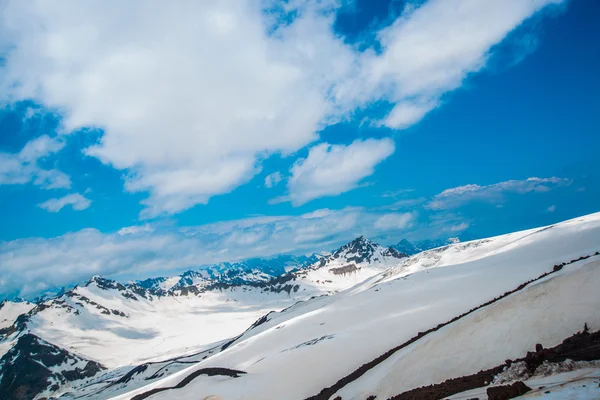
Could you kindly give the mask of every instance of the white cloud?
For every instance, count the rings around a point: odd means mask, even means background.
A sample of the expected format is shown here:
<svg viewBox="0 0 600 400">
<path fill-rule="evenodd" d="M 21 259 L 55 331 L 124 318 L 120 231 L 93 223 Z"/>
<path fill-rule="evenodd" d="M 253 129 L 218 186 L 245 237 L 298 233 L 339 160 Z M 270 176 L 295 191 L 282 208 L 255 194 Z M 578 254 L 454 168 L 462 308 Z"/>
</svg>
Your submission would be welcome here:
<svg viewBox="0 0 600 400">
<path fill-rule="evenodd" d="M 91 201 L 78 193 L 73 193 L 60 198 L 53 198 L 39 204 L 38 206 L 50 212 L 59 212 L 63 208 L 67 206 L 71 206 L 75 210 L 80 211 L 86 209 L 91 205 Z"/>
<path fill-rule="evenodd" d="M 276 185 L 283 180 L 280 171 L 279 173 L 278 171 L 268 175 L 265 179 L 265 187 L 270 188 Z"/>
<path fill-rule="evenodd" d="M 69 188 L 71 184 L 70 178 L 65 174 L 55 169 L 46 169 L 42 168 L 38 165 L 38 161 L 42 160 L 50 155 L 59 151 L 64 147 L 64 142 L 44 135 L 28 142 L 19 153 L 12 153 L 0 152 L 0 185 L 32 183 L 45 189 Z"/>
<path fill-rule="evenodd" d="M 45 134 L 28 142 L 20 152 L 18 158 L 24 162 L 34 162 L 56 152 L 60 151 L 64 146 L 64 142 L 51 138 Z"/>
<path fill-rule="evenodd" d="M 471 225 L 465 222 L 463 222 L 456 225 L 453 225 L 448 228 L 449 231 L 453 232 L 457 232 L 462 231 L 469 228 L 470 226 Z"/>
<path fill-rule="evenodd" d="M 301 205 L 318 197 L 338 195 L 356 188 L 363 179 L 373 174 L 375 166 L 392 154 L 395 149 L 392 139 L 368 140 L 357 140 L 347 146 L 323 143 L 310 148 L 307 158 L 298 160 L 290 169 L 291 175 L 287 184 L 289 195 L 285 198 L 295 205 Z"/>
<path fill-rule="evenodd" d="M 133 226 L 121 228 L 121 229 L 117 231 L 117 234 L 122 236 L 127 235 L 134 235 L 146 233 L 150 233 L 154 231 L 154 229 L 152 226 L 148 224 L 143 224 L 145 225 L 137 226 Z"/>
<path fill-rule="evenodd" d="M 572 182 L 568 179 L 555 177 L 547 178 L 541 178 L 533 177 L 525 180 L 511 180 L 490 185 L 482 186 L 475 184 L 471 184 L 448 189 L 433 197 L 433 199 L 427 204 L 427 208 L 437 210 L 456 208 L 472 201 L 482 201 L 499 204 L 503 202 L 506 193 L 512 193 L 523 194 L 533 192 L 547 192 L 554 188 L 568 185 Z"/>
<path fill-rule="evenodd" d="M 417 198 L 413 198 L 398 200 L 390 204 L 387 204 L 383 206 L 378 207 L 378 209 L 383 210 L 390 210 L 395 211 L 403 209 L 411 209 L 419 207 L 427 200 L 423 197 L 419 197 Z"/>
<path fill-rule="evenodd" d="M 547 208 L 547 212 L 552 213 L 556 210 L 556 205 L 552 205 Z"/>
<path fill-rule="evenodd" d="M 515 27 L 548 4 L 561 2 L 561 0 L 511 0 L 497 1 L 465 0 L 429 0 L 420 6 L 411 8 L 378 34 L 383 50 L 381 55 L 373 54 L 367 58 L 361 71 L 365 89 L 378 88 L 394 106 L 389 115 L 383 119 L 383 123 L 391 128 L 402 129 L 410 126 L 421 120 L 427 113 L 439 105 L 443 94 L 458 88 L 468 75 L 482 70 L 489 58 L 492 46 L 502 41 Z"/>
<path fill-rule="evenodd" d="M 125 279 L 134 278 L 138 279 L 165 274 L 170 274 L 209 263 L 286 253 L 305 253 L 315 251 L 332 250 L 338 246 L 360 235 L 375 237 L 380 231 L 380 215 L 360 208 L 348 208 L 340 210 L 320 210 L 307 214 L 296 216 L 257 217 L 178 229 L 144 226 L 126 227 L 113 234 L 104 234 L 94 229 L 87 229 L 50 239 L 34 238 L 0 242 L 0 294 L 12 293 L 28 297 L 50 288 L 83 281 L 96 274 Z M 403 235 L 402 230 L 408 226 L 397 219 L 396 232 Z M 387 233 L 392 232 L 392 226 L 387 226 Z"/>
<path fill-rule="evenodd" d="M 246 183 L 260 170 L 260 160 L 274 153 L 290 154 L 317 140 L 320 129 L 350 115 L 353 110 L 380 100 L 389 101 L 394 107 L 381 123 L 394 128 L 408 128 L 440 103 L 443 94 L 459 87 L 467 76 L 484 68 L 492 47 L 535 12 L 556 0 L 508 0 L 492 2 L 477 0 L 431 0 L 408 11 L 376 35 L 382 46 L 381 53 L 349 44 L 332 30 L 337 2 L 300 1 L 284 3 L 228 0 L 173 3 L 161 1 L 94 2 L 70 0 L 55 2 L 10 0 L 4 3 L 0 26 L 0 55 L 5 60 L 0 72 L 0 102 L 30 99 L 62 114 L 65 133 L 84 127 L 100 128 L 104 132 L 100 141 L 85 152 L 126 173 L 126 190 L 149 192 L 143 216 L 151 217 L 179 212 Z M 265 4 L 282 12 L 296 12 L 294 19 L 261 10 Z"/>
<path fill-rule="evenodd" d="M 404 196 L 415 191 L 415 189 L 398 189 L 400 190 L 388 191 L 384 192 L 381 196 L 381 197 L 386 198 L 397 198 L 401 196 Z"/>
<path fill-rule="evenodd" d="M 380 124 L 396 129 L 405 129 L 420 121 L 424 116 L 436 106 L 436 102 L 416 103 L 408 101 L 404 101 L 396 104 L 390 112 Z"/>
<path fill-rule="evenodd" d="M 383 215 L 377 219 L 375 223 L 375 227 L 382 231 L 403 229 L 409 227 L 414 219 L 414 215 L 410 213 L 389 213 Z"/>
</svg>

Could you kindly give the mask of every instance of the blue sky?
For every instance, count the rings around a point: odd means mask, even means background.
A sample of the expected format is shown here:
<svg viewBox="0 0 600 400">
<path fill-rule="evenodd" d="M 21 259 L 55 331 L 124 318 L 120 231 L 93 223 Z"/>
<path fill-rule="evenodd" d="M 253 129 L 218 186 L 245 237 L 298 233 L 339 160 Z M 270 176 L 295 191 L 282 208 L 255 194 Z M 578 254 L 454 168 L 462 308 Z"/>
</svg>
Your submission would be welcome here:
<svg viewBox="0 0 600 400">
<path fill-rule="evenodd" d="M 99 274 L 126 280 L 173 273 L 207 263 L 283 253 L 304 253 L 329 249 L 362 234 L 388 245 L 404 238 L 483 237 L 548 224 L 600 210 L 600 100 L 596 94 L 600 89 L 599 3 L 587 0 L 557 0 L 482 2 L 473 0 L 385 1 L 308 1 L 220 2 L 171 6 L 146 2 L 117 3 L 67 2 L 51 8 L 41 3 L 28 7 L 17 1 L 6 1 L 0 27 L 0 296 L 29 296 Z"/>
</svg>

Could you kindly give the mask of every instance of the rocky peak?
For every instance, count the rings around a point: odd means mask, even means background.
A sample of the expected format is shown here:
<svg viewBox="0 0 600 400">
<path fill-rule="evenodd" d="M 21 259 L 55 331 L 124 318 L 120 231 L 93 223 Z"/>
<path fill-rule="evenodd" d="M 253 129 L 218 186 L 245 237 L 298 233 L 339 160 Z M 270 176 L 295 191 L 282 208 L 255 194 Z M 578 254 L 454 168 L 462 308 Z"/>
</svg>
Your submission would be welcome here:
<svg viewBox="0 0 600 400">
<path fill-rule="evenodd" d="M 386 248 L 363 236 L 361 236 L 342 246 L 331 255 L 327 259 L 342 259 L 349 263 L 357 263 L 355 264 L 378 262 L 383 262 L 385 258 L 404 258 L 406 255 L 392 248 Z M 322 263 L 322 264 L 326 263 L 326 258 Z"/>
<path fill-rule="evenodd" d="M 96 362 L 84 359 L 63 349 L 49 343 L 30 333 L 20 336 L 16 343 L 0 360 L 0 374 L 4 379 L 0 380 L 0 398 L 9 400 L 32 399 L 45 392 L 57 391 L 60 385 L 82 380 L 92 377 L 102 371 L 104 367 Z"/>
<path fill-rule="evenodd" d="M 103 290 L 108 290 L 112 289 L 122 291 L 126 290 L 126 287 L 122 284 L 113 280 L 107 279 L 97 275 L 95 275 L 87 282 L 85 286 L 88 287 L 93 285 Z"/>
<path fill-rule="evenodd" d="M 164 277 L 157 277 L 155 278 L 150 278 L 143 280 L 138 281 L 130 285 L 132 286 L 134 285 L 140 288 L 145 289 L 156 289 L 160 288 L 160 284 L 166 281 L 168 279 Z"/>
</svg>

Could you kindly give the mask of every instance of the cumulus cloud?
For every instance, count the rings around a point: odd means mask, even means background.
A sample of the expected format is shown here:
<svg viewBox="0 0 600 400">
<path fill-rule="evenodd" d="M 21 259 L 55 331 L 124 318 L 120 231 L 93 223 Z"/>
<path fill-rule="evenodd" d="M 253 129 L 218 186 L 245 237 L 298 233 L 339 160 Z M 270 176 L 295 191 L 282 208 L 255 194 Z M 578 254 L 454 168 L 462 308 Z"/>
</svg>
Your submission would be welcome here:
<svg viewBox="0 0 600 400">
<path fill-rule="evenodd" d="M 311 148 L 308 155 L 305 159 L 299 159 L 290 169 L 291 175 L 287 184 L 289 195 L 281 200 L 289 200 L 295 205 L 301 205 L 318 197 L 338 195 L 358 187 L 363 179 L 373 174 L 375 166 L 391 155 L 395 149 L 394 142 L 390 139 L 369 139 L 365 140 L 357 140 L 347 146 L 323 143 Z"/>
<path fill-rule="evenodd" d="M 427 113 L 439 105 L 443 94 L 459 87 L 468 75 L 479 71 L 484 68 L 491 54 L 492 46 L 500 42 L 515 28 L 537 11 L 551 3 L 561 3 L 560 0 L 525 1 L 513 0 L 493 2 L 476 0 L 430 0 L 418 7 L 409 9 L 388 27 L 379 32 L 378 36 L 383 49 L 381 53 L 367 58 L 361 72 L 366 88 L 377 88 L 386 93 L 386 98 L 395 105 L 392 110 L 381 122 L 392 128 L 402 129 L 410 126 L 422 119 Z"/>
<path fill-rule="evenodd" d="M 316 251 L 330 250 L 360 235 L 375 236 L 381 229 L 380 215 L 361 208 L 346 208 L 339 210 L 324 209 L 297 216 L 284 216 L 257 217 L 178 229 L 153 227 L 149 225 L 126 227 L 114 233 L 102 233 L 95 229 L 87 229 L 48 239 L 37 238 L 21 239 L 0 243 L 0 295 L 15 294 L 26 297 L 34 296 L 45 290 L 85 280 L 96 273 L 122 279 L 147 277 L 178 272 L 186 268 L 195 268 L 204 264 L 285 253 L 306 253 Z M 385 229 L 400 232 L 407 227 L 402 215 L 395 217 L 395 229 L 388 225 Z"/>
<path fill-rule="evenodd" d="M 275 172 L 273 173 L 268 175 L 265 179 L 265 187 L 270 188 L 278 184 L 283 179 L 280 172 Z"/>
<path fill-rule="evenodd" d="M 28 142 L 20 152 L 16 153 L 12 153 L 0 152 L 0 185 L 19 184 L 23 184 L 32 183 L 45 189 L 69 188 L 71 184 L 70 178 L 61 171 L 54 169 L 45 169 L 39 166 L 38 161 L 42 160 L 50 155 L 59 151 L 64 147 L 64 142 L 46 135 L 44 135 Z"/>
<path fill-rule="evenodd" d="M 50 212 L 58 212 L 62 209 L 67 206 L 71 206 L 73 210 L 80 211 L 86 209 L 91 205 L 91 201 L 78 193 L 73 193 L 60 198 L 53 198 L 46 201 L 37 205 L 40 207 Z"/>
<path fill-rule="evenodd" d="M 442 95 L 459 87 L 467 76 L 484 68 L 494 46 L 522 22 L 555 0 L 505 0 L 497 3 L 474 0 L 431 0 L 410 8 L 389 26 L 375 33 L 381 52 L 362 44 L 349 44 L 333 30 L 337 1 L 260 2 L 251 0 L 187 1 L 176 4 L 162 1 L 116 1 L 100 2 L 65 0 L 57 2 L 8 0 L 4 3 L 0 26 L 0 56 L 4 61 L 0 69 L 0 101 L 32 100 L 62 115 L 62 130 L 68 133 L 84 127 L 98 128 L 104 133 L 97 144 L 86 149 L 86 153 L 117 169 L 125 171 L 126 189 L 132 192 L 149 192 L 143 217 L 177 213 L 248 182 L 260 169 L 260 160 L 274 153 L 291 154 L 315 141 L 321 128 L 351 116 L 352 111 L 382 100 L 392 104 L 391 112 L 379 123 L 398 130 L 413 125 L 441 103 Z"/>
<path fill-rule="evenodd" d="M 523 194 L 533 192 L 547 192 L 554 188 L 568 185 L 572 182 L 568 179 L 555 177 L 547 178 L 541 178 L 533 177 L 525 180 L 511 180 L 490 185 L 482 186 L 475 184 L 470 184 L 453 188 L 447 189 L 437 195 L 428 203 L 426 207 L 433 210 L 441 210 L 455 208 L 459 207 L 471 201 L 481 201 L 493 203 L 503 203 L 506 193 L 512 193 Z"/>
</svg>

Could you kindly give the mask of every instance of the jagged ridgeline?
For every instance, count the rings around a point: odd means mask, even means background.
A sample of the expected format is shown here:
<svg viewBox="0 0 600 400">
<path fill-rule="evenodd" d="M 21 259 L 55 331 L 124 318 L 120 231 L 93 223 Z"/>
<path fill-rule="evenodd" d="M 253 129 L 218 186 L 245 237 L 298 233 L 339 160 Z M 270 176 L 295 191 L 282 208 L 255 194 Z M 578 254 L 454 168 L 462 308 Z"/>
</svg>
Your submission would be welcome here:
<svg viewBox="0 0 600 400">
<path fill-rule="evenodd" d="M 23 301 L 4 301 L 0 306 L 0 342 L 5 350 L 0 367 L 0 398 L 17 399 L 68 393 L 83 385 L 94 387 L 99 376 L 115 368 L 138 364 L 149 359 L 181 355 L 189 351 L 203 353 L 203 348 L 210 343 L 228 340 L 237 335 L 262 316 L 274 310 L 279 310 L 311 297 L 334 294 L 384 270 L 406 258 L 392 248 L 384 248 L 362 237 L 325 256 L 282 256 L 266 259 L 253 259 L 235 263 L 224 263 L 170 277 L 157 277 L 129 283 L 123 283 L 97 276 L 72 289 L 60 291 L 57 296 L 34 303 Z M 198 334 L 189 334 L 190 328 Z M 189 359 L 180 365 L 187 365 Z"/>
</svg>

